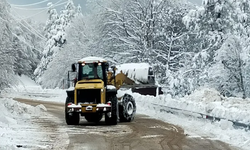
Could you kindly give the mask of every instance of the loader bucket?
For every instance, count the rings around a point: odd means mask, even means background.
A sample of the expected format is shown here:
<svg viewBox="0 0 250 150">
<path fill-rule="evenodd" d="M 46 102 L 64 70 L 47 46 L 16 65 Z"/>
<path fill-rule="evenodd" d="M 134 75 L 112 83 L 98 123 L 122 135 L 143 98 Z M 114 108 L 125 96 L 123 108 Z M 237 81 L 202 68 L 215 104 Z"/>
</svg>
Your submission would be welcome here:
<svg viewBox="0 0 250 150">
<path fill-rule="evenodd" d="M 132 92 L 134 92 L 138 93 L 142 95 L 148 95 L 157 96 L 157 92 L 159 96 L 160 95 L 163 94 L 162 89 L 162 88 L 157 86 L 151 85 L 153 86 L 137 86 L 132 88 Z"/>
</svg>

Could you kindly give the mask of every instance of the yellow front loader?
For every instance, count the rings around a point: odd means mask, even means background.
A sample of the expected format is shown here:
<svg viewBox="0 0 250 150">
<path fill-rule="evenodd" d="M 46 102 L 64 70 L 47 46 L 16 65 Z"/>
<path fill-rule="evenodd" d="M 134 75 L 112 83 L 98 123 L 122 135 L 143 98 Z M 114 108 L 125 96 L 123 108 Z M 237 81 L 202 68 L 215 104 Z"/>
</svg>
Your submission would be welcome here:
<svg viewBox="0 0 250 150">
<path fill-rule="evenodd" d="M 118 99 L 116 95 L 117 95 L 117 90 L 118 88 L 115 82 L 108 82 L 108 77 L 116 82 L 115 70 L 116 70 L 114 66 L 112 72 L 109 72 L 109 66 L 108 62 L 104 59 L 96 57 L 86 57 L 80 60 L 76 64 L 72 64 L 72 72 L 76 72 L 77 76 L 76 77 L 74 86 L 67 90 L 67 96 L 65 104 L 65 120 L 68 125 L 75 125 L 79 124 L 80 116 L 84 116 L 88 122 L 93 122 L 98 123 L 105 115 L 105 121 L 107 124 L 114 125 L 119 121 L 124 121 L 129 122 L 133 120 L 135 115 L 136 110 L 136 106 L 134 98 L 130 94 L 125 94 Z M 109 76 L 110 73 L 113 76 Z"/>
</svg>

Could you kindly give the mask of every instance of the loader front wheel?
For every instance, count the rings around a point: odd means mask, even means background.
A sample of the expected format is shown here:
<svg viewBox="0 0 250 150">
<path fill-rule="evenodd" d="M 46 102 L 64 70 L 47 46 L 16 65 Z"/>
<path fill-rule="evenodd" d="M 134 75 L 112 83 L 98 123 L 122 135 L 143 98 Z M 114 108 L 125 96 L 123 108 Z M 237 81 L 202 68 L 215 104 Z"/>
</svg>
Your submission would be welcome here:
<svg viewBox="0 0 250 150">
<path fill-rule="evenodd" d="M 80 120 L 80 118 L 79 113 L 71 112 L 70 114 L 68 111 L 68 103 L 73 103 L 73 99 L 68 97 L 66 98 L 65 107 L 65 118 L 67 125 L 78 125 Z"/>
<path fill-rule="evenodd" d="M 120 122 L 131 122 L 134 118 L 136 111 L 136 104 L 134 99 L 131 95 L 127 94 L 126 93 L 123 97 L 121 104 L 119 108 L 119 112 Z"/>
</svg>

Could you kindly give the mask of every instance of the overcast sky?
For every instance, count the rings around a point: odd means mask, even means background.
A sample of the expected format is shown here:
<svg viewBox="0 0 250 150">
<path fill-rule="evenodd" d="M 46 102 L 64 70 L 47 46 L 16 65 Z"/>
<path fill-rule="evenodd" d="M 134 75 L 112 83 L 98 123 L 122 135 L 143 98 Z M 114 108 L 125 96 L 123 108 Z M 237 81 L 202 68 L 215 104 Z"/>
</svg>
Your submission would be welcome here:
<svg viewBox="0 0 250 150">
<path fill-rule="evenodd" d="M 52 2 L 53 4 L 57 3 L 60 4 L 63 2 L 68 1 L 66 0 L 6 0 L 7 2 L 11 4 L 11 9 L 13 13 L 13 14 L 17 19 L 24 18 L 32 18 L 38 21 L 40 21 L 44 22 L 45 19 L 46 21 L 47 16 L 46 11 L 48 10 L 46 9 L 41 9 L 45 7 L 46 7 L 48 2 Z M 84 13 L 85 5 L 87 0 L 73 0 L 75 4 L 76 5 L 80 4 L 82 8 L 82 9 Z M 187 0 L 195 4 L 201 5 L 202 1 L 203 0 Z M 61 5 L 57 7 L 62 9 L 63 5 Z M 38 3 L 35 5 L 30 5 L 30 4 Z M 26 5 L 26 7 L 23 6 Z"/>
</svg>

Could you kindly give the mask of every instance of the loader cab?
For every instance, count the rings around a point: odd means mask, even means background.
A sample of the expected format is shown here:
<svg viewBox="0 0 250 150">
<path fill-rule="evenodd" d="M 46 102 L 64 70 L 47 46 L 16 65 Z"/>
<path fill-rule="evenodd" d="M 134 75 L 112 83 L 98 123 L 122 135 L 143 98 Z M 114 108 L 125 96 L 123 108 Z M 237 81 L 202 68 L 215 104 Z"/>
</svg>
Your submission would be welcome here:
<svg viewBox="0 0 250 150">
<path fill-rule="evenodd" d="M 103 81 L 105 87 L 107 84 L 107 72 L 106 72 L 109 66 L 109 64 L 104 60 L 100 58 L 94 57 L 88 57 L 78 61 L 77 67 L 73 67 L 73 64 L 72 66 L 72 70 L 77 70 L 78 74 L 77 81 L 84 80 L 90 80 L 99 79 Z"/>
<path fill-rule="evenodd" d="M 87 79 L 87 80 L 90 79 L 102 79 L 103 81 L 104 76 L 104 72 L 102 66 L 102 64 L 100 63 L 82 63 L 81 65 L 80 63 L 79 74 L 79 78 L 80 80 Z"/>
</svg>

